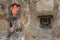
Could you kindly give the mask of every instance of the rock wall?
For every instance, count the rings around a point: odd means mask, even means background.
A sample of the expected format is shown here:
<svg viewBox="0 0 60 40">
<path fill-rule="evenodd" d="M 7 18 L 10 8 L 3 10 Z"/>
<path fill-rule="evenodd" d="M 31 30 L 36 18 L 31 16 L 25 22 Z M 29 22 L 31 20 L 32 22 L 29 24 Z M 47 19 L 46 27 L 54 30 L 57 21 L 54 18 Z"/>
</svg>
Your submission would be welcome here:
<svg viewBox="0 0 60 40">
<path fill-rule="evenodd" d="M 59 30 L 60 30 L 60 1 L 59 0 L 28 0 L 26 2 L 25 1 L 21 4 L 22 9 L 23 9 L 22 13 L 26 13 L 27 22 L 24 24 L 24 31 L 26 36 L 26 40 L 31 39 L 31 40 L 38 40 L 39 39 L 39 40 L 60 40 L 60 31 Z M 43 29 L 43 28 L 40 28 L 41 25 L 40 25 L 40 18 L 38 18 L 38 16 L 43 16 L 43 15 L 52 15 L 54 17 L 52 18 L 52 29 Z M 4 21 L 1 19 L 1 21 L 3 21 L 2 23 L 6 21 Z M 5 25 L 6 23 L 4 25 L 8 27 L 7 25 Z M 0 26 L 3 26 L 3 25 L 0 25 Z M 28 2 L 30 2 L 30 4 Z M 5 30 L 5 29 L 3 28 Z M 26 2 L 27 2 L 27 3 Z M 0 22 L 1 23 L 1 22 Z"/>
</svg>

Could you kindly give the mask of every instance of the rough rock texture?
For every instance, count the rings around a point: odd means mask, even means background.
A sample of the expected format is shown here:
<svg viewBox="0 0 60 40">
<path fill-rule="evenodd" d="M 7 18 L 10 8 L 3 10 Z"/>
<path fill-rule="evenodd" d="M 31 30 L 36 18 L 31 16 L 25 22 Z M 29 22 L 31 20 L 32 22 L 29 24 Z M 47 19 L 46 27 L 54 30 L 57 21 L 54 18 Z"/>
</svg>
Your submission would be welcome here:
<svg viewBox="0 0 60 40">
<path fill-rule="evenodd" d="M 49 1 L 45 0 L 41 0 L 36 3 L 37 7 L 36 6 L 37 11 L 40 11 L 38 12 L 43 11 L 53 11 L 54 7 L 54 0 L 47 0 Z"/>
<path fill-rule="evenodd" d="M 29 0 L 25 0 L 25 1 L 23 0 L 23 1 L 18 1 L 21 2 L 21 6 L 23 11 L 22 11 L 22 13 L 26 13 L 25 17 L 27 21 L 26 21 L 26 23 L 24 24 L 24 27 L 23 27 L 23 33 L 25 35 L 26 40 L 60 40 L 60 31 L 59 31 L 60 30 L 60 0 L 30 0 L 30 4 L 28 3 L 29 2 Z M 40 24 L 40 18 L 38 18 L 38 16 L 51 15 L 54 17 L 52 18 L 52 29 L 43 29 L 43 28 L 40 28 L 41 24 Z M 0 29 L 0 32 L 1 30 L 5 30 L 5 25 L 8 28 L 8 25 L 6 25 L 8 21 L 7 21 L 5 19 L 4 20 L 2 20 L 4 17 L 0 20 L 1 22 L 0 22 L 0 28 L 2 26 L 4 28 Z M 1 15 L 3 16 L 2 14 L 0 14 Z M 2 23 L 4 24 L 2 25 Z M 3 12 L 0 12 L 3 13 Z M 20 22 L 20 21 L 17 21 Z M 17 1 L 17 0 L 16 0 Z M 23 1 L 24 1 L 24 2 Z M 1 8 L 0 9 L 1 9 Z M 19 23 L 18 24 L 19 24 Z"/>
</svg>

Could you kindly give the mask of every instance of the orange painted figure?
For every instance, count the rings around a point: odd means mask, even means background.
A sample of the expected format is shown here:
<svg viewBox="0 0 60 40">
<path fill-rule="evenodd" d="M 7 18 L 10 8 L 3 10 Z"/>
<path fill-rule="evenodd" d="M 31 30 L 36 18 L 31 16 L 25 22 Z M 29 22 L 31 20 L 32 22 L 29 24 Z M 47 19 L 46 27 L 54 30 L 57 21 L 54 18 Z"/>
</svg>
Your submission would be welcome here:
<svg viewBox="0 0 60 40">
<path fill-rule="evenodd" d="M 10 28 L 8 32 L 7 38 L 11 38 L 10 37 L 14 32 L 15 29 L 14 29 L 16 26 L 16 31 L 18 29 L 17 26 L 18 28 L 17 21 L 20 17 L 21 15 L 20 11 L 21 13 L 20 9 L 20 5 L 13 3 L 15 4 L 13 4 L 8 8 L 10 9 L 8 14 L 9 16 L 9 20 Z"/>
<path fill-rule="evenodd" d="M 25 23 L 26 20 L 26 17 L 25 17 L 25 11 L 23 13 L 21 11 L 22 11 L 21 8 L 19 4 L 16 4 L 16 3 L 13 4 L 9 7 L 8 17 L 9 17 L 9 26 L 10 27 L 8 31 L 8 35 L 5 37 L 9 39 L 14 32 L 15 32 L 15 30 L 22 31 L 23 24 Z M 18 20 L 18 23 L 17 23 Z M 19 24 L 17 25 L 17 24 Z M 18 26 L 19 25 L 19 26 Z M 15 29 L 14 29 L 15 28 Z"/>
</svg>

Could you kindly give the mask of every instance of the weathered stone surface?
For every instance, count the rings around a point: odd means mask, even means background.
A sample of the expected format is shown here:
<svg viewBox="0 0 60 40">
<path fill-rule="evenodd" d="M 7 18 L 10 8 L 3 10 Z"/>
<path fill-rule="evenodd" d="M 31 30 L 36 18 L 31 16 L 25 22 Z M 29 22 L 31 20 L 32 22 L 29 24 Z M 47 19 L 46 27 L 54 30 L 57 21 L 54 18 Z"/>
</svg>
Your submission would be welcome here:
<svg viewBox="0 0 60 40">
<path fill-rule="evenodd" d="M 53 11 L 54 7 L 54 0 L 41 0 L 37 2 L 36 7 L 36 8 L 38 12 L 45 11 Z"/>
<path fill-rule="evenodd" d="M 7 25 L 9 25 L 8 21 L 1 19 L 0 20 L 0 31 L 6 31 L 7 30 L 9 26 Z"/>
<path fill-rule="evenodd" d="M 25 32 L 26 40 L 38 40 L 36 39 L 43 40 L 60 40 L 60 30 L 59 32 L 60 28 L 60 23 L 59 18 L 60 20 L 59 16 L 60 18 L 60 4 L 59 0 L 30 0 L 30 5 L 25 2 L 25 1 L 20 3 L 23 3 L 21 5 L 22 9 L 22 13 L 26 14 L 25 17 L 26 19 L 27 17 L 26 21 L 27 20 L 25 24 L 24 25 L 23 31 Z M 53 15 L 52 22 L 52 29 L 46 29 L 40 28 L 41 24 L 40 23 L 40 18 L 37 17 L 39 16 L 43 16 L 41 15 Z M 3 29 L 2 27 L 0 30 L 4 30 L 2 29 L 7 30 L 4 28 L 6 28 L 9 26 L 5 24 L 7 24 L 9 22 L 6 21 L 1 19 L 0 22 L 1 20 L 0 25 L 1 27 L 2 25 Z M 54 6 L 57 11 L 55 13 L 54 10 Z M 55 5 L 58 5 L 56 8 Z M 4 26 L 4 25 L 7 26 L 5 27 Z M 1 13 L 3 13 L 2 11 Z M 19 22 L 21 21 L 17 21 Z M 3 25 L 1 24 L 3 23 Z M 21 23 L 17 23 L 19 24 Z M 18 0 L 16 0 L 16 1 L 17 1 Z M 19 0 L 19 2 L 20 2 L 20 1 Z M 54 5 L 54 3 L 55 3 L 55 4 Z M 51 14 L 51 13 L 52 13 L 53 14 Z"/>
</svg>

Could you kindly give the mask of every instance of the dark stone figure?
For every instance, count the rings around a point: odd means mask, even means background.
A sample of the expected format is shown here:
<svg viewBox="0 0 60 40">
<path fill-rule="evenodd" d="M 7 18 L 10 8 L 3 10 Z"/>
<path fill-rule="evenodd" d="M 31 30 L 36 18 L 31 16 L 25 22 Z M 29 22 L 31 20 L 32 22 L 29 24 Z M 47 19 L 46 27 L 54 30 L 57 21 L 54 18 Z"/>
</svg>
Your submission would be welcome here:
<svg viewBox="0 0 60 40">
<path fill-rule="evenodd" d="M 13 3 L 15 4 L 10 5 L 8 15 L 9 24 L 8 35 L 5 37 L 9 39 L 14 32 L 17 31 L 22 31 L 22 27 L 21 30 L 19 27 L 18 29 L 17 20 L 20 18 L 21 14 L 21 8 L 19 4 Z"/>
<path fill-rule="evenodd" d="M 10 29 L 8 33 L 8 35 L 7 38 L 9 38 L 14 33 L 15 30 L 18 30 L 17 20 L 20 18 L 21 13 L 20 13 L 22 11 L 20 10 L 20 5 L 17 4 L 15 4 L 16 3 L 13 4 L 9 7 L 9 13 L 8 14 L 9 16 L 8 17 L 9 17 Z M 17 27 L 15 28 L 15 27 Z M 16 29 L 14 30 L 14 29 Z M 21 30 L 20 30 L 21 31 Z"/>
</svg>

